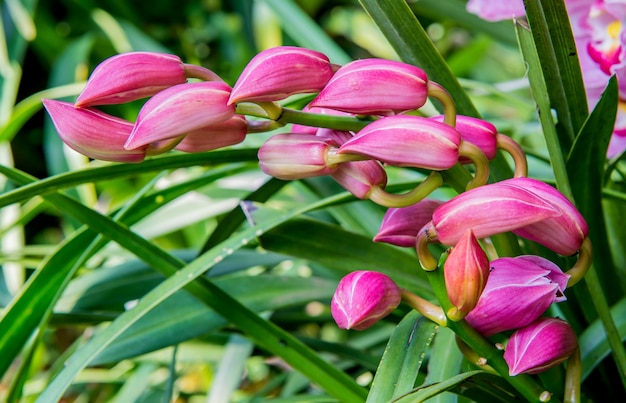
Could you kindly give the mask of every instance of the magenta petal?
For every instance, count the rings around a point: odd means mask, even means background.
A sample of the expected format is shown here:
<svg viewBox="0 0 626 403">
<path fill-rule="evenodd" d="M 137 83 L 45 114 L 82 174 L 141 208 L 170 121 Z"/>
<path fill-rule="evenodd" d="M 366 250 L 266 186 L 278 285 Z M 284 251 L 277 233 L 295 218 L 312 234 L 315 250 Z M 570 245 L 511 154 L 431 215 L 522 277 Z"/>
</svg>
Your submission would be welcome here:
<svg viewBox="0 0 626 403">
<path fill-rule="evenodd" d="M 459 154 L 460 134 L 451 126 L 429 119 L 416 116 L 400 115 L 382 118 L 369 124 L 341 146 L 338 151 L 339 154 L 356 154 L 379 160 L 388 164 L 398 166 L 409 166 L 435 170 L 449 169 L 456 164 Z"/>
<path fill-rule="evenodd" d="M 309 177 L 327 175 L 334 171 L 336 167 L 327 165 L 326 157 L 333 144 L 326 140 L 317 136 L 308 134 L 278 134 L 269 138 L 261 147 L 258 152 L 259 164 L 261 170 L 267 174 L 283 180 L 295 180 Z"/>
<path fill-rule="evenodd" d="M 395 61 L 371 58 L 353 61 L 341 67 L 315 99 L 311 102 L 311 106 L 328 108 L 358 114 L 387 115 L 420 108 L 425 104 L 427 97 L 428 78 L 424 71 L 412 65 Z"/>
<path fill-rule="evenodd" d="M 378 321 L 392 312 L 399 304 L 401 300 L 401 292 L 397 285 L 387 276 L 381 273 L 370 271 L 354 271 L 343 278 L 339 283 L 331 302 L 331 313 L 338 326 L 343 329 L 363 330 L 372 326 Z"/>
<path fill-rule="evenodd" d="M 146 102 L 140 111 L 132 133 L 125 146 L 128 149 L 133 149 L 164 140 L 177 137 L 198 129 L 226 121 L 235 114 L 235 107 L 227 105 L 230 90 L 229 86 L 221 82 L 197 82 L 173 86 L 160 92 Z"/>
<path fill-rule="evenodd" d="M 333 74 L 333 69 L 328 57 L 321 53 L 310 49 L 288 46 L 282 46 L 265 50 L 256 55 L 245 68 L 234 86 L 228 104 L 246 101 L 252 102 L 268 102 L 280 100 L 294 94 L 319 92 L 327 83 Z"/>
<path fill-rule="evenodd" d="M 491 270 L 484 290 L 475 308 L 465 318 L 474 328 L 487 337 L 497 333 L 522 327 L 531 323 L 544 313 L 551 304 L 564 298 L 561 285 L 553 280 L 553 274 L 560 272 L 559 268 L 554 268 L 541 258 L 522 256 L 519 257 L 494 259 L 491 263 Z"/>
<path fill-rule="evenodd" d="M 563 362 L 575 351 L 578 346 L 576 335 L 570 326 L 564 320 L 553 318 L 541 318 L 531 324 L 516 331 L 509 340 L 505 348 L 504 358 L 509 367 L 509 375 L 514 376 L 522 373 L 533 374 L 542 372 Z"/>
<path fill-rule="evenodd" d="M 187 82 L 183 62 L 175 55 L 151 52 L 131 52 L 114 56 L 105 60 L 94 69 L 85 87 L 75 102 L 77 107 L 84 107 L 96 105 L 115 104 L 127 102 L 151 96 L 168 87 Z"/>
<path fill-rule="evenodd" d="M 543 182 L 530 178 L 515 178 L 514 185 L 532 192 L 543 199 L 560 213 L 544 221 L 530 224 L 512 231 L 519 236 L 539 243 L 562 255 L 568 256 L 577 252 L 588 234 L 588 226 L 584 218 L 572 203 L 555 188 Z"/>
<path fill-rule="evenodd" d="M 102 160 L 118 162 L 142 162 L 145 156 L 145 147 L 130 151 L 125 149 L 124 145 L 133 128 L 132 123 L 91 108 L 75 108 L 73 104 L 55 100 L 44 99 L 42 101 L 60 137 L 69 147 L 82 154 L 91 158 Z"/>
<path fill-rule="evenodd" d="M 484 120 L 468 116 L 456 115 L 456 129 L 460 134 L 462 139 L 476 145 L 485 155 L 490 160 L 496 157 L 497 151 L 497 137 L 498 131 L 494 125 Z M 444 121 L 444 115 L 439 115 L 430 118 L 440 122 Z M 469 159 L 461 157 L 460 162 L 465 163 L 472 163 Z"/>
<path fill-rule="evenodd" d="M 424 199 L 419 202 L 408 207 L 396 208 L 389 208 L 385 214 L 378 232 L 373 239 L 376 242 L 383 242 L 402 247 L 415 247 L 417 234 L 421 228 L 429 222 L 435 209 L 444 202 L 433 199 Z"/>
<path fill-rule="evenodd" d="M 508 180 L 479 187 L 463 193 L 455 197 L 437 208 L 433 214 L 433 223 L 435 227 L 438 240 L 445 245 L 454 245 L 466 230 L 471 228 L 478 239 L 500 233 L 514 230 L 531 224 L 545 222 L 546 219 L 560 215 L 559 210 L 539 196 L 530 191 L 518 186 L 514 186 L 514 180 Z"/>
<path fill-rule="evenodd" d="M 247 121 L 243 115 L 236 115 L 231 118 L 223 122 L 194 130 L 185 135 L 182 141 L 176 145 L 175 149 L 186 152 L 200 152 L 213 150 L 237 144 L 241 142 L 245 139 L 247 132 Z"/>
<path fill-rule="evenodd" d="M 366 199 L 372 188 L 376 186 L 384 188 L 387 182 L 387 176 L 385 170 L 379 162 L 370 160 L 364 161 L 356 161 L 339 164 L 335 171 L 331 172 L 331 177 L 337 181 L 341 185 L 359 199 Z"/>
</svg>

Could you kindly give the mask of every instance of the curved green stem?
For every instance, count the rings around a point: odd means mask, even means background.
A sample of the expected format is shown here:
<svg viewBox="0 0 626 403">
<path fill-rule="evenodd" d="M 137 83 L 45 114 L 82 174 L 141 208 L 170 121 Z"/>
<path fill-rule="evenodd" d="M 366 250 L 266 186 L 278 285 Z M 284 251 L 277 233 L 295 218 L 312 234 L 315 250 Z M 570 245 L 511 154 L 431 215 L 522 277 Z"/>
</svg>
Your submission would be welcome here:
<svg viewBox="0 0 626 403">
<path fill-rule="evenodd" d="M 575 264 L 565 273 L 571 276 L 570 277 L 568 282 L 567 287 L 571 287 L 583 279 L 583 278 L 588 271 L 592 263 L 593 253 L 592 244 L 588 236 L 583 242 L 580 249 L 578 254 L 578 258 Z"/>
<path fill-rule="evenodd" d="M 438 261 L 432 254 L 428 248 L 428 244 L 437 238 L 436 233 L 434 227 L 431 222 L 431 226 L 421 229 L 416 238 L 416 249 L 418 257 L 419 262 L 422 268 L 426 271 L 433 271 L 437 269 L 438 265 Z"/>
<path fill-rule="evenodd" d="M 401 293 L 402 301 L 417 311 L 424 316 L 440 326 L 447 327 L 447 319 L 442 309 L 438 306 L 428 301 L 405 289 L 401 288 Z"/>
<path fill-rule="evenodd" d="M 489 177 L 489 161 L 483 152 L 475 145 L 467 141 L 461 141 L 459 148 L 459 155 L 470 159 L 475 166 L 475 171 L 474 178 L 467 184 L 466 191 L 486 184 Z"/>
<path fill-rule="evenodd" d="M 422 183 L 412 190 L 403 194 L 393 194 L 389 193 L 379 186 L 373 187 L 367 197 L 371 200 L 380 205 L 386 207 L 406 207 L 414 204 L 422 200 L 443 184 L 443 179 L 439 173 L 433 171 Z"/>
<path fill-rule="evenodd" d="M 436 99 L 440 102 L 443 107 L 444 123 L 454 127 L 456 126 L 456 106 L 452 97 L 444 87 L 437 83 L 433 81 L 428 81 L 428 96 Z"/>
<path fill-rule="evenodd" d="M 523 150 L 520 145 L 511 138 L 505 135 L 498 133 L 496 137 L 497 145 L 498 148 L 503 150 L 510 154 L 513 159 L 515 167 L 514 177 L 527 177 L 528 173 L 527 160 L 526 156 Z"/>
</svg>

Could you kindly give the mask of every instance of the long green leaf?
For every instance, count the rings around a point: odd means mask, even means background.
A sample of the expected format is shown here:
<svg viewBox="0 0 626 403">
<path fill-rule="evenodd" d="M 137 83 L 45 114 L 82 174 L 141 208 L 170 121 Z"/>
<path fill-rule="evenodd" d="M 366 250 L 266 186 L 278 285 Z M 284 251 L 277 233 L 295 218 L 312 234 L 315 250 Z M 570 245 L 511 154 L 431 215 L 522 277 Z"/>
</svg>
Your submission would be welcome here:
<svg viewBox="0 0 626 403">
<path fill-rule="evenodd" d="M 475 401 L 484 402 L 499 402 L 503 403 L 522 402 L 527 401 L 519 396 L 511 393 L 503 379 L 495 375 L 481 371 L 468 371 L 460 374 L 439 383 L 419 388 L 394 401 L 394 403 L 416 403 L 423 402 L 446 391 L 451 391 L 466 396 Z"/>
<path fill-rule="evenodd" d="M 613 77 L 599 102 L 578 135 L 569 157 L 568 166 L 571 178 L 577 178 L 573 187 L 574 197 L 581 212 L 587 219 L 589 226 L 589 236 L 594 246 L 593 266 L 585 278 L 594 305 L 604 325 L 624 387 L 626 387 L 626 350 L 623 345 L 616 326 L 609 311 L 609 305 L 615 302 L 624 292 L 614 266 L 608 242 L 601 198 L 605 156 L 613 129 L 617 108 L 618 97 L 617 80 Z"/>
<path fill-rule="evenodd" d="M 563 153 L 567 154 L 577 132 L 581 127 L 588 113 L 586 97 L 582 96 L 585 92 L 577 51 L 569 21 L 567 10 L 563 0 L 525 0 L 526 13 L 547 86 L 547 90 L 551 106 L 557 113 L 557 127 Z"/>
<path fill-rule="evenodd" d="M 602 322 L 598 319 L 591 324 L 579 337 L 579 343 L 581 351 L 582 367 L 582 380 L 586 379 L 599 363 L 612 352 L 612 347 L 608 340 L 607 335 Z M 626 340 L 626 299 L 622 298 L 616 305 L 611 308 L 611 316 L 614 318 L 616 327 L 618 330 L 619 337 L 622 341 Z"/>
<path fill-rule="evenodd" d="M 368 396 L 367 402 L 385 402 L 405 394 L 412 390 L 415 386 L 416 378 L 428 349 L 437 331 L 437 325 L 421 316 L 417 311 L 410 311 L 398 325 L 390 338 L 378 368 Z"/>
<path fill-rule="evenodd" d="M 253 340 L 260 346 L 282 357 L 286 361 L 316 382 L 329 393 L 347 401 L 360 401 L 364 396 L 364 390 L 342 372 L 327 363 L 288 333 L 259 317 L 201 275 L 235 250 L 252 241 L 260 234 L 296 215 L 300 214 L 304 210 L 298 210 L 275 218 L 266 223 L 260 224 L 226 240 L 204 254 L 187 266 L 178 260 L 142 238 L 87 209 L 83 211 L 79 205 L 73 205 L 72 210 L 76 217 L 94 224 L 98 221 L 98 228 L 106 236 L 119 242 L 153 267 L 170 276 L 138 302 L 137 306 L 119 317 L 83 347 L 76 352 L 69 363 L 57 376 L 40 396 L 38 401 L 43 402 L 58 400 L 76 375 L 110 344 L 134 323 L 175 292 L 184 288 L 205 303 L 237 325 Z M 61 200 L 60 195 L 49 195 L 58 205 Z M 63 198 L 62 203 L 72 205 L 69 199 Z"/>
<path fill-rule="evenodd" d="M 290 334 L 260 317 L 224 292 L 201 274 L 267 230 L 306 211 L 324 206 L 327 200 L 276 217 L 263 224 L 249 229 L 236 237 L 232 237 L 213 248 L 188 265 L 120 225 L 92 210 L 60 194 L 50 194 L 43 197 L 68 214 L 94 228 L 106 237 L 116 241 L 148 264 L 169 278 L 143 298 L 134 309 L 123 314 L 101 333 L 73 355 L 71 362 L 63 369 L 39 398 L 43 402 L 58 400 L 78 373 L 108 345 L 139 319 L 169 296 L 183 288 L 245 331 L 258 345 L 281 357 L 331 394 L 347 401 L 361 402 L 366 392 L 346 375 L 325 361 Z M 10 174 L 13 180 L 23 183 L 34 180 L 30 176 L 5 168 L 5 174 Z"/>
<path fill-rule="evenodd" d="M 23 201 L 36 196 L 43 195 L 63 189 L 85 183 L 89 183 L 124 177 L 128 177 L 143 173 L 193 166 L 206 166 L 232 162 L 257 161 L 257 149 L 242 149 L 240 150 L 221 150 L 203 153 L 176 154 L 147 160 L 139 164 L 118 164 L 114 163 L 61 174 L 32 182 L 19 188 L 0 195 L 0 207 Z M 0 166 L 0 173 L 7 174 L 6 167 Z"/>
</svg>

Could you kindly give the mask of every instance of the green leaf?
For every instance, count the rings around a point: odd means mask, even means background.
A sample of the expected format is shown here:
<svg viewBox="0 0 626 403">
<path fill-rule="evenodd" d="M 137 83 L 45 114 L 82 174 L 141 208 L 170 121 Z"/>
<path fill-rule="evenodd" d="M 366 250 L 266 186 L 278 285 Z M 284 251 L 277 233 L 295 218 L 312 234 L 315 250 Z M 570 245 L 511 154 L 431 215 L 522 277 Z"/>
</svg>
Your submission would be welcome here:
<svg viewBox="0 0 626 403">
<path fill-rule="evenodd" d="M 569 175 L 572 179 L 572 191 L 576 205 L 585 218 L 589 226 L 589 236 L 592 241 L 594 250 L 594 264 L 603 286 L 603 293 L 609 298 L 608 303 L 613 305 L 626 289 L 619 287 L 625 283 L 616 276 L 616 270 L 611 257 L 604 219 L 602 200 L 602 193 L 604 173 L 604 166 L 609 142 L 612 135 L 617 111 L 618 95 L 617 81 L 614 76 L 609 82 L 601 98 L 581 129 L 567 159 L 567 167 Z"/>
<path fill-rule="evenodd" d="M 432 322 L 424 318 L 417 311 L 410 311 L 398 325 L 390 338 L 378 368 L 368 396 L 367 402 L 384 402 L 402 395 L 414 389 L 417 376 L 428 349 L 437 331 L 437 326 Z"/>
<path fill-rule="evenodd" d="M 579 344 L 581 352 L 582 366 L 582 380 L 586 379 L 589 375 L 604 358 L 611 354 L 612 350 L 602 323 L 600 320 L 596 320 L 579 336 Z M 622 298 L 616 305 L 611 308 L 611 315 L 614 319 L 619 336 L 622 342 L 626 340 L 626 299 Z"/>
<path fill-rule="evenodd" d="M 260 237 L 261 245 L 268 250 L 317 262 L 334 269 L 341 276 L 355 270 L 372 270 L 386 273 L 391 277 L 401 286 L 412 290 L 425 298 L 432 298 L 432 292 L 415 256 L 407 253 L 395 247 L 381 243 L 374 243 L 370 238 L 349 232 L 340 227 L 309 218 L 298 218 L 284 223 Z"/>
<path fill-rule="evenodd" d="M 560 142 L 563 152 L 567 154 L 576 133 L 581 127 L 588 114 L 586 97 L 581 95 L 585 93 L 577 50 L 569 22 L 569 18 L 564 0 L 525 0 L 526 13 L 546 83 L 551 107 L 557 112 L 557 128 Z"/>
<path fill-rule="evenodd" d="M 526 401 L 518 395 L 511 393 L 507 384 L 501 377 L 482 371 L 471 371 L 462 373 L 439 383 L 420 388 L 394 401 L 394 403 L 414 403 L 423 402 L 446 391 L 451 391 L 462 395 L 476 401 L 488 403 L 493 402 L 509 403 L 514 402 L 522 402 Z"/>
<path fill-rule="evenodd" d="M 448 328 L 441 327 L 436 335 L 432 346 L 428 363 L 428 371 L 425 384 L 431 384 L 443 381 L 456 375 L 460 372 L 461 363 L 463 360 L 463 356 L 456 344 L 455 333 Z M 457 396 L 449 393 L 442 393 L 432 398 L 428 403 L 457 403 Z"/>
<path fill-rule="evenodd" d="M 23 201 L 36 196 L 43 195 L 62 189 L 85 183 L 90 183 L 131 176 L 143 173 L 193 166 L 208 166 L 231 162 L 257 161 L 257 149 L 240 149 L 238 150 L 220 150 L 203 153 L 173 154 L 147 160 L 139 164 L 119 164 L 113 163 L 60 174 L 36 181 L 0 195 L 0 207 Z M 9 168 L 0 166 L 0 173 L 8 176 L 12 173 Z"/>
<path fill-rule="evenodd" d="M 176 293 L 142 317 L 93 360 L 90 365 L 97 365 L 115 362 L 177 344 L 214 331 L 228 324 L 227 320 L 187 293 Z M 336 286 L 334 282 L 318 278 L 283 277 L 266 275 L 265 276 L 221 278 L 214 280 L 215 285 L 253 311 L 259 313 L 317 300 L 330 300 Z"/>
</svg>

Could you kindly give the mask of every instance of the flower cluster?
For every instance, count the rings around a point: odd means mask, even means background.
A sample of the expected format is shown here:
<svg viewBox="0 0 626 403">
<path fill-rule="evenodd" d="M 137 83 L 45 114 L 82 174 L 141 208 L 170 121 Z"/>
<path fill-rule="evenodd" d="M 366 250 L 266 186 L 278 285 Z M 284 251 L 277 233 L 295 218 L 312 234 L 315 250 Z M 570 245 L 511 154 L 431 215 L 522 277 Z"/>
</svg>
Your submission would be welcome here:
<svg viewBox="0 0 626 403">
<path fill-rule="evenodd" d="M 626 151 L 626 115 L 624 106 L 626 105 L 626 0 L 565 0 L 568 12 L 583 76 L 589 106 L 593 107 L 598 101 L 611 76 L 616 74 L 618 81 L 620 98 L 616 123 L 607 154 L 609 158 L 617 157 Z M 486 20 L 495 21 L 521 17 L 525 14 L 523 0 L 514 0 L 496 3 L 485 0 L 470 0 L 467 4 L 467 10 Z"/>
<path fill-rule="evenodd" d="M 436 306 L 396 286 L 392 279 L 380 273 L 355 271 L 341 281 L 331 305 L 333 315 L 341 328 L 364 330 L 394 310 L 404 300 L 438 323 L 465 320 L 485 336 L 516 329 L 505 356 L 513 374 L 536 371 L 559 363 L 571 353 L 571 341 L 561 321 L 539 319 L 550 304 L 564 299 L 563 290 L 579 281 L 589 265 L 590 247 L 587 224 L 574 205 L 553 187 L 527 176 L 526 159 L 520 146 L 485 120 L 456 114 L 453 100 L 442 86 L 430 80 L 422 69 L 402 62 L 367 58 L 339 66 L 333 65 L 323 53 L 295 47 L 277 47 L 260 53 L 250 61 L 232 88 L 210 70 L 185 64 L 175 56 L 153 53 L 129 53 L 110 58 L 98 66 L 74 104 L 52 100 L 43 102 L 65 144 L 91 158 L 122 162 L 140 162 L 146 157 L 174 149 L 185 152 L 206 151 L 240 143 L 248 133 L 270 130 L 292 122 L 291 131 L 271 136 L 258 150 L 259 166 L 264 172 L 276 178 L 289 180 L 328 175 L 359 199 L 368 199 L 389 208 L 375 241 L 416 248 L 421 265 L 428 271 L 438 270 L 438 262 L 428 249 L 430 243 L 441 243 L 451 248 L 443 269 L 446 291 L 453 308 L 444 313 Z M 488 259 L 480 240 L 508 231 L 523 239 L 538 243 L 562 255 L 578 255 L 578 261 L 565 275 L 551 262 L 536 256 Z M 440 172 L 459 165 L 472 164 L 474 176 L 463 193 L 445 202 L 425 198 L 443 183 Z M 388 193 L 386 166 L 412 167 L 428 172 L 426 178 L 414 189 L 404 194 Z M 509 153 L 515 163 L 515 178 L 487 185 L 490 161 L 499 149 Z M 148 98 L 133 122 L 109 115 L 94 107 Z M 313 94 L 303 111 L 290 110 L 277 103 L 296 94 Z M 443 106 L 442 116 L 425 116 L 419 112 L 431 96 Z M 542 327 L 536 332 L 554 338 L 554 347 L 547 350 L 536 345 L 538 338 L 526 334 L 532 327 Z M 532 351 L 533 358 L 519 357 Z"/>
</svg>

